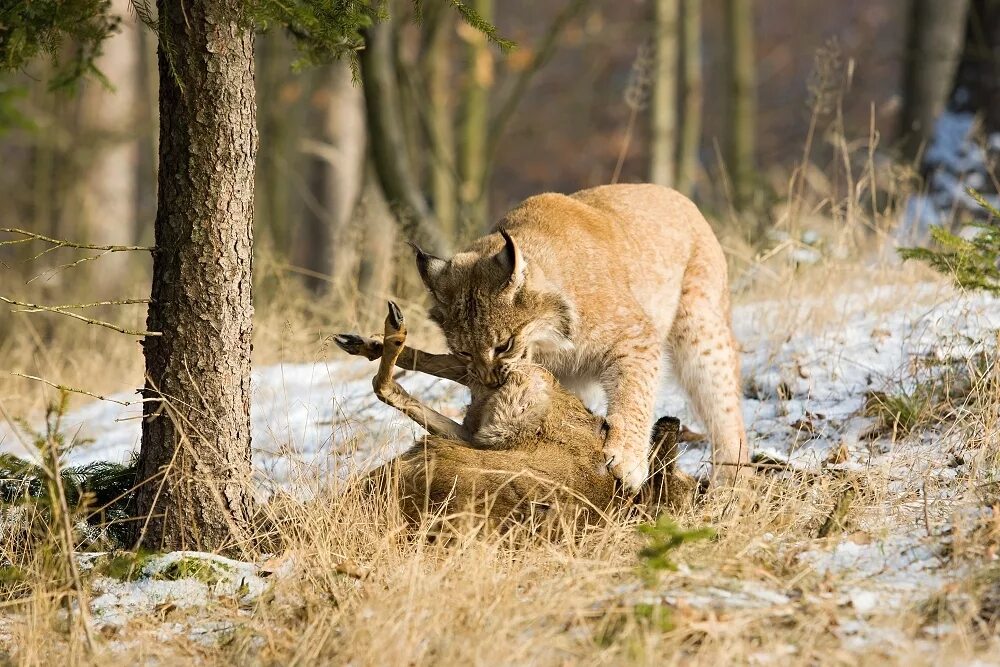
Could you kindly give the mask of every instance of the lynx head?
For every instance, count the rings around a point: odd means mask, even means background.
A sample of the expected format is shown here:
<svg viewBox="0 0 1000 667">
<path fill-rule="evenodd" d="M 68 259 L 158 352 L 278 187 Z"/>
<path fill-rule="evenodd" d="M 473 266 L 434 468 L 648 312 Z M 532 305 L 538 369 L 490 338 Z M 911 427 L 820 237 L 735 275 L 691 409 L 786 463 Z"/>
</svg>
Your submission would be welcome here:
<svg viewBox="0 0 1000 667">
<path fill-rule="evenodd" d="M 509 367 L 518 361 L 531 359 L 537 353 L 553 353 L 570 348 L 574 316 L 571 306 L 563 297 L 547 286 L 541 272 L 531 267 L 511 235 L 502 229 L 481 245 L 484 249 L 461 253 L 448 260 L 435 257 L 415 248 L 420 276 L 433 297 L 430 316 L 441 328 L 453 353 L 467 363 L 470 373 L 487 386 L 497 387 L 506 379 Z"/>
</svg>

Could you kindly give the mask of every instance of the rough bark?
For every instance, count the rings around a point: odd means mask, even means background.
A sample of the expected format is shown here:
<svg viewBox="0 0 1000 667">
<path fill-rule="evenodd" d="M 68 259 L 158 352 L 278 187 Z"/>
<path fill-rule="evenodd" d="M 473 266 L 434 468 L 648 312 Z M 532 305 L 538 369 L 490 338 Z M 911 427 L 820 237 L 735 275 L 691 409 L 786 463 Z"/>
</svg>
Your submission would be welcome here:
<svg viewBox="0 0 1000 667">
<path fill-rule="evenodd" d="M 733 204 L 738 211 L 744 209 L 751 200 L 755 175 L 756 90 L 755 71 L 754 17 L 752 0 L 726 0 L 725 9 L 726 19 L 727 67 L 729 94 L 727 150 L 725 156 L 733 188 Z"/>
<path fill-rule="evenodd" d="M 905 159 L 914 160 L 925 146 L 931 135 L 934 123 L 943 110 L 949 92 L 949 82 L 953 80 L 956 66 L 961 47 L 968 5 L 968 0 L 951 0 L 945 3 L 938 0 L 911 0 L 904 69 L 903 98 L 899 128 L 900 148 Z"/>
<path fill-rule="evenodd" d="M 654 0 L 654 36 L 655 54 L 651 100 L 651 136 L 649 182 L 665 186 L 674 186 L 676 178 L 676 163 L 678 95 L 678 56 L 679 0 Z"/>
<path fill-rule="evenodd" d="M 160 161 L 152 289 L 147 328 L 163 334 L 145 339 L 146 379 L 144 420 L 139 462 L 140 486 L 136 496 L 138 543 L 149 549 L 236 550 L 248 537 L 252 502 L 250 432 L 251 275 L 254 165 L 257 147 L 253 66 L 253 34 L 241 29 L 243 0 L 186 0 L 183 7 L 168 0 L 159 0 Z"/>
<path fill-rule="evenodd" d="M 681 8 L 682 42 L 682 80 L 681 84 L 682 98 L 681 126 L 679 132 L 679 137 L 676 188 L 689 196 L 692 192 L 699 167 L 699 153 L 701 133 L 701 117 L 703 112 L 702 37 L 702 21 L 701 0 L 682 0 Z"/>
<path fill-rule="evenodd" d="M 412 241 L 438 254 L 447 254 L 449 244 L 443 235 L 409 167 L 410 163 L 407 153 L 393 53 L 393 30 L 390 21 L 385 21 L 365 30 L 365 48 L 360 52 L 361 69 L 372 158 L 385 196 L 408 238 Z"/>
</svg>

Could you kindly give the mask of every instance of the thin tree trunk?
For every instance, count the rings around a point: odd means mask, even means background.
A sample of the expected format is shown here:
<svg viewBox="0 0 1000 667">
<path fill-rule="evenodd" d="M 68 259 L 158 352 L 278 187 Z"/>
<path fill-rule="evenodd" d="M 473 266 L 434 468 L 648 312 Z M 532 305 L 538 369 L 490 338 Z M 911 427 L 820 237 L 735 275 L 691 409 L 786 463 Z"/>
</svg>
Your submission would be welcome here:
<svg viewBox="0 0 1000 667">
<path fill-rule="evenodd" d="M 357 209 L 357 215 L 362 224 L 363 236 L 358 275 L 358 290 L 367 301 L 382 300 L 389 294 L 395 272 L 393 257 L 397 240 L 396 231 L 391 212 L 386 202 L 373 168 L 369 167 L 366 174 L 363 193 Z M 367 308 L 365 312 L 377 312 Z"/>
<path fill-rule="evenodd" d="M 302 233 L 298 235 L 298 263 L 311 271 L 330 275 L 334 285 L 343 285 L 350 273 L 352 249 L 348 247 L 348 227 L 362 190 L 366 158 L 366 139 L 363 92 L 354 84 L 349 67 L 343 62 L 316 70 L 316 76 L 323 79 L 312 96 L 312 117 L 310 125 L 320 140 L 304 139 L 301 148 L 308 158 L 305 165 L 310 186 L 309 201 L 305 207 Z M 312 288 L 328 287 L 330 282 L 306 279 Z"/>
<path fill-rule="evenodd" d="M 423 51 L 424 73 L 429 101 L 429 130 L 428 134 L 430 170 L 430 189 L 435 213 L 444 235 L 454 241 L 457 233 L 456 222 L 457 193 L 455 171 L 455 152 L 452 109 L 451 103 L 450 32 L 454 24 L 452 9 L 441 2 L 433 4 L 433 12 L 427 11 L 424 20 L 424 46 Z"/>
<path fill-rule="evenodd" d="M 955 113 L 976 113 L 982 116 L 983 132 L 989 135 L 1000 131 L 1000 3 L 996 0 L 971 0 L 968 11 L 962 52 L 947 106 L 948 110 Z"/>
<path fill-rule="evenodd" d="M 682 0 L 681 10 L 682 38 L 682 110 L 677 163 L 677 189 L 689 195 L 692 193 L 699 168 L 699 153 L 701 133 L 701 116 L 703 112 L 702 37 L 702 21 L 701 0 Z"/>
<path fill-rule="evenodd" d="M 360 53 L 361 67 L 372 156 L 381 185 L 390 206 L 408 238 L 432 252 L 446 253 L 449 245 L 423 196 L 416 179 L 408 168 L 411 162 L 407 154 L 393 54 L 393 31 L 390 22 L 386 21 L 365 29 L 366 48 Z"/>
<path fill-rule="evenodd" d="M 678 90 L 678 54 L 679 0 L 654 0 L 654 34 L 655 54 L 651 103 L 651 136 L 649 182 L 667 186 L 674 186 L 676 178 Z"/>
<path fill-rule="evenodd" d="M 728 61 L 729 96 L 728 123 L 729 127 L 726 160 L 733 187 L 734 205 L 737 210 L 742 210 L 751 202 L 755 177 L 756 91 L 753 0 L 726 0 L 726 37 Z"/>
<path fill-rule="evenodd" d="M 258 128 L 262 147 L 256 175 L 257 185 L 256 189 L 258 229 L 266 232 L 277 254 L 286 259 L 291 256 L 293 232 L 291 222 L 296 219 L 297 208 L 292 204 L 293 198 L 291 184 L 294 177 L 291 172 L 289 156 L 295 155 L 295 140 L 296 118 L 291 117 L 290 105 L 280 93 L 284 90 L 286 79 L 291 75 L 289 65 L 291 54 L 285 36 L 278 31 L 272 30 L 262 36 L 256 46 L 259 53 L 258 85 L 261 93 Z M 306 105 L 295 103 L 295 109 L 301 109 Z M 299 83 L 304 83 L 306 77 L 302 76 Z"/>
<path fill-rule="evenodd" d="M 120 31 L 104 42 L 102 54 L 96 64 L 114 88 L 110 90 L 96 80 L 85 81 L 82 103 L 82 124 L 94 151 L 79 186 L 83 237 L 95 244 L 128 244 L 132 238 L 137 213 L 138 193 L 137 175 L 139 155 L 135 112 L 139 104 L 138 94 L 140 52 L 139 31 L 135 20 L 130 14 L 127 0 L 113 0 L 111 11 L 122 18 Z M 117 253 L 101 258 L 99 270 L 94 273 L 99 292 L 119 291 L 128 258 L 126 253 Z"/>
<path fill-rule="evenodd" d="M 462 216 L 465 223 L 465 236 L 476 236 L 486 227 L 488 214 L 488 188 L 484 177 L 487 167 L 487 143 L 488 139 L 490 92 L 493 82 L 493 58 L 487 40 L 483 34 L 468 27 L 463 27 L 463 35 L 467 42 L 467 65 L 458 164 L 460 179 L 460 197 L 463 204 Z M 485 20 L 491 21 L 493 14 L 493 0 L 472 0 L 470 4 Z"/>
<path fill-rule="evenodd" d="M 968 0 L 911 0 L 910 6 L 908 35 L 904 68 L 903 99 L 899 129 L 902 155 L 911 162 L 917 157 L 930 138 L 935 120 L 943 111 L 960 53 L 968 5 Z"/>
<path fill-rule="evenodd" d="M 350 263 L 345 255 L 352 250 L 346 247 L 349 224 L 363 190 L 367 157 L 366 122 L 363 90 L 352 80 L 349 68 L 345 65 L 339 65 L 333 75 L 332 87 L 335 91 L 326 115 L 325 133 L 340 158 L 328 168 L 326 185 L 328 194 L 328 203 L 332 217 L 330 259 L 332 274 L 337 284 L 347 280 Z"/>
<path fill-rule="evenodd" d="M 244 24 L 243 0 L 186 0 L 182 7 L 170 0 L 159 0 L 160 146 L 159 191 L 151 299 L 146 327 L 163 335 L 145 338 L 146 379 L 143 430 L 139 461 L 140 486 L 136 495 L 138 543 L 149 549 L 236 550 L 250 535 L 251 488 L 250 367 L 252 317 L 251 279 L 254 163 L 257 149 L 252 32 L 237 27 Z"/>
</svg>

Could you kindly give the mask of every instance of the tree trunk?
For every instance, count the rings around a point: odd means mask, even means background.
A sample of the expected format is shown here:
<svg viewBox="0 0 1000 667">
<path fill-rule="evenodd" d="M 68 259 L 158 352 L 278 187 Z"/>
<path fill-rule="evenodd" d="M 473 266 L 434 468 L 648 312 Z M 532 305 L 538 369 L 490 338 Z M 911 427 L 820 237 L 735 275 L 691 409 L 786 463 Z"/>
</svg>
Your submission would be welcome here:
<svg viewBox="0 0 1000 667">
<path fill-rule="evenodd" d="M 358 290 L 362 298 L 361 310 L 357 315 L 363 323 L 367 323 L 372 313 L 381 312 L 375 305 L 384 305 L 384 301 L 390 293 L 396 266 L 393 260 L 397 242 L 396 228 L 373 168 L 369 167 L 366 174 L 363 193 L 355 212 L 363 229 L 358 276 Z M 371 320 L 370 324 L 375 325 L 378 320 Z"/>
<path fill-rule="evenodd" d="M 128 0 L 113 0 L 111 12 L 121 17 L 121 30 L 104 42 L 102 54 L 96 64 L 114 88 L 110 90 L 96 80 L 87 80 L 83 86 L 82 123 L 93 152 L 80 184 L 82 229 L 81 236 L 95 244 L 129 244 L 133 237 L 138 200 L 137 176 L 139 153 L 135 112 L 139 104 L 138 93 L 140 52 L 139 31 L 135 20 L 130 14 Z M 100 296 L 120 296 L 121 284 L 128 259 L 127 253 L 113 253 L 100 259 L 98 270 L 93 272 Z"/>
<path fill-rule="evenodd" d="M 651 104 L 650 182 L 665 186 L 674 186 L 676 179 L 678 88 L 678 36 L 679 0 L 654 0 L 654 35 L 655 55 Z"/>
<path fill-rule="evenodd" d="M 252 32 L 244 30 L 243 0 L 186 0 L 183 7 L 169 0 L 159 0 L 160 160 L 152 289 L 147 328 L 162 335 L 145 338 L 146 381 L 143 429 L 139 463 L 140 486 L 136 495 L 138 543 L 148 549 L 234 550 L 248 540 L 252 504 L 250 430 L 250 362 L 252 321 L 251 280 L 254 164 L 257 149 Z"/>
<path fill-rule="evenodd" d="M 428 109 L 430 117 L 428 130 L 430 188 L 435 213 L 444 235 L 454 242 L 457 233 L 456 208 L 458 203 L 455 168 L 455 153 L 452 109 L 451 105 L 450 32 L 454 25 L 452 9 L 441 1 L 431 5 L 425 14 L 423 48 L 424 73 L 429 101 Z"/>
<path fill-rule="evenodd" d="M 408 238 L 426 249 L 439 254 L 447 252 L 449 245 L 424 198 L 417 181 L 408 167 L 411 163 L 407 153 L 393 53 L 393 30 L 389 20 L 365 29 L 365 46 L 360 55 L 369 136 L 373 161 L 385 196 Z"/>
<path fill-rule="evenodd" d="M 971 0 L 968 11 L 962 52 L 947 107 L 951 113 L 974 113 L 982 115 L 983 129 L 988 135 L 1000 131 L 1000 2 L 996 0 Z"/>
<path fill-rule="evenodd" d="M 682 0 L 681 9 L 682 41 L 682 109 L 677 166 L 677 189 L 686 194 L 691 196 L 699 167 L 699 153 L 701 133 L 701 116 L 703 112 L 702 51 L 702 23 L 701 0 Z"/>
<path fill-rule="evenodd" d="M 294 57 L 294 52 L 286 37 L 278 31 L 272 30 L 261 36 L 256 45 L 258 54 L 257 85 L 260 91 L 261 102 L 258 114 L 258 127 L 261 146 L 256 175 L 256 187 L 257 231 L 270 241 L 276 254 L 286 261 L 291 261 L 295 229 L 293 224 L 301 213 L 301 198 L 297 196 L 295 167 L 298 161 L 298 142 L 300 125 L 304 124 L 303 111 L 307 105 L 303 103 L 300 91 L 309 77 L 301 74 L 295 81 L 290 82 L 291 73 L 289 63 Z"/>
<path fill-rule="evenodd" d="M 728 123 L 729 127 L 726 160 L 733 187 L 734 207 L 742 211 L 751 202 L 755 177 L 756 88 L 755 73 L 754 22 L 752 0 L 726 0 L 725 6 L 729 93 Z"/>
<path fill-rule="evenodd" d="M 490 92 L 493 82 L 493 58 L 485 35 L 464 24 L 460 27 L 467 44 L 467 66 L 458 165 L 460 184 L 460 197 L 463 204 L 462 215 L 466 237 L 478 236 L 487 227 L 488 209 L 488 195 L 484 178 L 487 167 L 487 141 L 488 137 Z M 485 20 L 491 21 L 493 17 L 493 0 L 472 0 L 470 4 Z"/>
<path fill-rule="evenodd" d="M 903 157 L 911 161 L 917 158 L 931 136 L 934 123 L 943 110 L 948 94 L 949 82 L 953 80 L 962 40 L 968 6 L 968 0 L 911 0 L 903 86 L 903 100 L 899 129 Z"/>
<path fill-rule="evenodd" d="M 349 263 L 347 256 L 351 250 L 345 247 L 347 227 L 361 193 L 366 155 L 366 139 L 363 95 L 360 87 L 354 84 L 349 67 L 344 63 L 337 63 L 315 70 L 314 77 L 319 80 L 309 101 L 308 127 L 316 139 L 303 139 L 301 149 L 306 158 L 303 165 L 309 190 L 303 210 L 303 222 L 297 235 L 296 262 L 310 271 L 330 276 L 334 285 L 343 285 Z M 330 283 L 317 277 L 306 277 L 307 284 L 314 290 L 330 287 Z"/>
<path fill-rule="evenodd" d="M 349 267 L 352 263 L 344 256 L 350 249 L 346 245 L 349 224 L 363 190 L 367 158 L 367 147 L 364 96 L 360 86 L 355 84 L 348 67 L 342 64 L 335 66 L 331 87 L 334 92 L 325 116 L 325 135 L 337 154 L 338 159 L 328 165 L 326 176 L 327 202 L 332 218 L 330 256 L 331 270 L 336 285 L 348 279 Z"/>
</svg>

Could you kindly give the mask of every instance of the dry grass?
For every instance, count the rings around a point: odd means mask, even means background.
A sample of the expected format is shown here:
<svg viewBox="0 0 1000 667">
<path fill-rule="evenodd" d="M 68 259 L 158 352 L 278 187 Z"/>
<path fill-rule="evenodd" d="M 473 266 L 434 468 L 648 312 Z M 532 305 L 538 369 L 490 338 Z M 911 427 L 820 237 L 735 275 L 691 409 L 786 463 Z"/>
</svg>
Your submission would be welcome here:
<svg viewBox="0 0 1000 667">
<path fill-rule="evenodd" d="M 269 533 L 260 537 L 291 565 L 293 574 L 276 579 L 270 591 L 248 607 L 221 598 L 212 606 L 189 611 L 165 605 L 152 617 L 132 619 L 123 631 L 107 632 L 92 655 L 85 650 L 79 624 L 62 607 L 68 592 L 43 558 L 26 566 L 32 593 L 5 603 L 0 620 L 0 644 L 17 664 L 130 664 L 151 662 L 217 664 L 713 664 L 777 661 L 781 664 L 931 663 L 943 654 L 960 661 L 994 651 L 996 566 L 988 564 L 1000 543 L 996 518 L 953 523 L 950 560 L 970 573 L 965 583 L 927 592 L 926 602 L 905 613 L 876 616 L 873 625 L 919 638 L 929 625 L 950 628 L 937 640 L 941 653 L 928 655 L 909 646 L 868 649 L 863 655 L 847 650 L 837 633 L 846 616 L 842 600 L 831 594 L 843 583 L 817 574 L 796 555 L 863 532 L 862 527 L 870 516 L 905 511 L 886 477 L 874 470 L 862 474 L 762 475 L 735 496 L 720 492 L 675 518 L 684 526 L 712 525 L 718 539 L 683 545 L 675 556 L 681 571 L 648 573 L 637 555 L 645 540 L 635 529 L 642 518 L 622 512 L 600 527 L 569 533 L 551 542 L 521 531 L 495 536 L 468 526 L 446 542 L 427 540 L 427 526 L 408 531 L 393 501 L 344 489 L 313 485 L 311 501 L 276 496 L 265 508 Z M 978 407 L 950 427 L 979 464 L 956 488 L 970 488 L 984 504 L 1000 502 L 997 477 L 1000 388 L 995 369 L 977 379 L 971 392 Z M 788 601 L 748 608 L 691 604 L 704 590 L 775 591 Z M 205 639 L 183 635 L 159 641 L 164 626 L 187 623 L 217 629 Z M 315 477 L 303 469 L 303 483 L 315 485 Z M 823 533 L 833 516 L 837 527 Z"/>
</svg>

